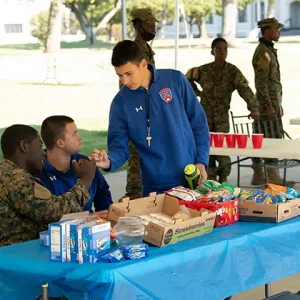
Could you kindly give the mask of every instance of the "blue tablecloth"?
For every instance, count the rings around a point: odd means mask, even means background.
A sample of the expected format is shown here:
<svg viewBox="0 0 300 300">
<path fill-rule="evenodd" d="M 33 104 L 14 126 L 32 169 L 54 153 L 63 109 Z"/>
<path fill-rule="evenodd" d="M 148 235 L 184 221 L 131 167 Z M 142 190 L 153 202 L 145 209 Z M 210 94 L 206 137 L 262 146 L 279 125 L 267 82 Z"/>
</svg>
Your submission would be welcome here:
<svg viewBox="0 0 300 300">
<path fill-rule="evenodd" d="M 40 284 L 49 283 L 50 296 L 64 296 L 71 300 L 96 299 L 124 299 L 128 300 L 139 299 L 160 299 L 219 300 L 230 295 L 237 294 L 275 280 L 300 272 L 300 217 L 278 224 L 254 223 L 245 223 L 241 222 L 222 228 L 215 229 L 212 233 L 162 248 L 151 247 L 149 251 L 149 257 L 145 259 L 111 264 L 105 263 L 85 264 L 52 262 L 48 260 L 48 250 L 39 247 L 38 240 L 0 248 L 0 299 L 35 299 L 41 292 Z"/>
</svg>

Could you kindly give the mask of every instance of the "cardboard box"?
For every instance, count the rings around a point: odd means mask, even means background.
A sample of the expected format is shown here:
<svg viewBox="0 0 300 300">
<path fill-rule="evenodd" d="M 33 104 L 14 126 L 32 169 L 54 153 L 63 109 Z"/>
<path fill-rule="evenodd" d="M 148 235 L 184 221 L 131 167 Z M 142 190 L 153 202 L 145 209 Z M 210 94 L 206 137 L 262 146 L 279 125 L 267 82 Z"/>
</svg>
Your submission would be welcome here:
<svg viewBox="0 0 300 300">
<path fill-rule="evenodd" d="M 66 255 L 67 249 L 66 245 L 67 241 L 66 232 L 66 224 L 69 223 L 75 222 L 77 220 L 63 220 L 58 222 L 49 224 L 48 226 L 49 236 L 49 252 L 50 260 L 55 261 L 59 261 L 63 262 L 66 261 Z"/>
<path fill-rule="evenodd" d="M 49 247 L 49 231 L 41 231 L 43 232 L 39 232 L 39 235 L 40 247 Z"/>
<path fill-rule="evenodd" d="M 186 221 L 178 220 L 172 224 L 166 227 L 150 222 L 145 228 L 145 235 L 144 240 L 151 244 L 161 247 L 208 233 L 212 231 L 215 220 L 216 213 L 203 208 L 199 211 L 188 209 L 192 218 Z M 172 216 L 180 210 L 180 206 L 176 198 L 168 195 L 162 194 L 156 195 L 156 193 L 151 193 L 149 197 L 147 197 L 129 201 L 129 198 L 124 198 L 121 203 L 112 204 L 109 209 L 108 218 L 113 224 L 116 224 L 119 217 L 128 216 L 133 216 L 146 215 L 153 213 L 161 212 L 169 216 Z"/>
<path fill-rule="evenodd" d="M 93 222 L 89 223 L 83 224 L 78 227 L 78 262 L 81 263 L 91 262 L 92 263 L 97 262 L 98 259 L 102 252 L 110 248 L 110 222 L 106 222 L 100 223 Z"/>
<path fill-rule="evenodd" d="M 66 224 L 66 235 L 67 243 L 66 260 L 69 261 L 78 261 L 78 227 L 84 223 L 83 221 L 77 221 L 75 222 Z"/>
<path fill-rule="evenodd" d="M 185 201 L 179 200 L 179 204 L 181 205 L 185 205 L 187 207 L 192 209 L 199 210 L 202 208 L 208 209 L 208 210 L 216 212 L 216 217 L 214 227 L 219 227 L 227 225 L 233 223 L 238 222 L 239 218 L 239 203 L 238 199 L 235 199 L 223 202 L 203 201 Z"/>
<path fill-rule="evenodd" d="M 290 219 L 299 215 L 300 207 L 300 199 L 294 199 L 284 203 L 274 204 L 259 204 L 252 200 L 248 200 L 239 203 L 239 207 L 240 221 L 268 222 L 273 223 L 278 223 Z"/>
</svg>

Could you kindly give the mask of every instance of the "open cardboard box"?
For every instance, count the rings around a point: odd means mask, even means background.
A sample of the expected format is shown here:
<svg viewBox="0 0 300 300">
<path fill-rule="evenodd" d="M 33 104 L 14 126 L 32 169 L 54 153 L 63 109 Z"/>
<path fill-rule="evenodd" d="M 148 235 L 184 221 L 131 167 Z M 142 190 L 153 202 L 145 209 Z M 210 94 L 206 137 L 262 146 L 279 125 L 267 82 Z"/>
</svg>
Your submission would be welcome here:
<svg viewBox="0 0 300 300">
<path fill-rule="evenodd" d="M 184 240 L 194 237 L 199 236 L 212 231 L 215 221 L 216 213 L 203 208 L 199 211 L 188 209 L 192 218 L 186 221 L 179 220 L 168 226 L 163 226 L 150 222 L 145 228 L 145 235 L 144 240 L 149 243 L 160 247 L 175 243 Z M 128 216 L 148 215 L 151 213 L 156 213 L 161 212 L 171 217 L 180 210 L 180 206 L 176 198 L 168 195 L 162 194 L 156 195 L 156 193 L 151 193 L 148 197 L 132 200 L 131 201 L 127 198 L 122 199 L 120 203 L 112 204 L 109 209 L 108 216 L 108 220 L 112 222 L 112 224 L 116 224 L 119 217 Z"/>
<path fill-rule="evenodd" d="M 239 220 L 242 221 L 268 222 L 273 222 L 278 223 L 290 219 L 299 215 L 300 209 L 300 199 L 294 199 L 284 203 L 274 204 L 261 204 L 257 203 L 253 200 L 247 200 L 243 202 L 239 203 Z"/>
</svg>

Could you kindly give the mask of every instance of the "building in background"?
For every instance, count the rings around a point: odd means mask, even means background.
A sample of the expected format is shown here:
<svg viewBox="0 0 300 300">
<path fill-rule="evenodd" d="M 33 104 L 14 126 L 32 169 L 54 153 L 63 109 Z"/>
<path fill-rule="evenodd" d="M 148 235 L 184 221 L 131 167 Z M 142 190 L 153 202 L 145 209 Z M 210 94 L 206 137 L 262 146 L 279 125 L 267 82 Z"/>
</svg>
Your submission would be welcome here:
<svg viewBox="0 0 300 300">
<path fill-rule="evenodd" d="M 257 1 L 254 3 L 250 4 L 243 10 L 238 10 L 237 19 L 237 28 L 236 33 L 237 37 L 246 37 L 257 36 L 258 31 L 256 22 L 267 17 L 268 1 Z M 283 35 L 286 33 L 292 35 L 300 34 L 300 1 L 290 0 L 276 0 L 274 10 L 275 16 L 279 21 L 285 25 Z M 222 28 L 222 16 L 214 13 L 206 22 L 206 29 L 209 36 L 214 38 L 221 34 Z M 174 38 L 175 27 L 173 26 L 174 22 L 172 22 L 164 27 L 164 38 Z M 198 26 L 194 24 L 192 27 L 192 36 L 197 37 L 199 36 Z M 182 37 L 186 36 L 184 22 L 180 22 L 180 36 Z"/>
<path fill-rule="evenodd" d="M 48 10 L 50 6 L 50 0 L 0 0 L 0 44 L 35 43 L 39 41 L 31 35 L 32 28 L 29 22 L 33 16 L 38 14 L 42 11 Z M 258 32 L 256 24 L 258 20 L 265 18 L 267 14 L 268 1 L 258 1 L 249 5 L 243 10 L 238 10 L 237 21 L 237 37 L 256 37 Z M 285 25 L 283 34 L 287 33 L 291 35 L 300 34 L 300 1 L 290 0 L 277 0 L 275 4 L 275 16 L 279 21 Z M 214 13 L 206 22 L 206 26 L 207 32 L 210 37 L 216 37 L 221 33 L 222 21 L 222 16 Z M 174 38 L 175 29 L 174 22 L 164 26 L 163 38 Z M 183 20 L 180 24 L 180 37 L 186 36 Z M 193 25 L 191 35 L 198 37 L 199 33 L 197 25 Z M 79 35 L 75 40 L 84 39 L 84 36 Z M 157 37 L 162 37 L 159 31 Z M 65 35 L 64 40 L 70 40 Z"/>
<path fill-rule="evenodd" d="M 48 10 L 50 6 L 50 0 L 0 0 L 0 44 L 10 44 L 31 43 L 35 43 L 39 41 L 31 35 L 31 28 L 30 21 L 33 16 L 38 14 L 42 11 Z"/>
</svg>

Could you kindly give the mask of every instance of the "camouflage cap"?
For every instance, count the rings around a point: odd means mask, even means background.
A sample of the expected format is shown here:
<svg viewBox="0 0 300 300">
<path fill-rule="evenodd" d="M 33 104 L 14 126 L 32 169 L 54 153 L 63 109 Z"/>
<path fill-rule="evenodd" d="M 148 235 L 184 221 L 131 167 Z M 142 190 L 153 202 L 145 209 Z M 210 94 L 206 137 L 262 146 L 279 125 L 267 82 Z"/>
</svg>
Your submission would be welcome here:
<svg viewBox="0 0 300 300">
<path fill-rule="evenodd" d="M 154 16 L 151 10 L 152 9 L 146 8 L 141 8 L 139 9 L 133 9 L 131 13 L 132 17 L 132 21 L 136 19 L 139 19 L 146 22 L 159 22 Z"/>
<path fill-rule="evenodd" d="M 269 27 L 271 27 L 277 29 L 277 30 L 282 28 L 284 25 L 278 22 L 277 19 L 273 18 L 267 18 L 262 20 L 258 22 L 257 21 L 258 28 Z"/>
</svg>

